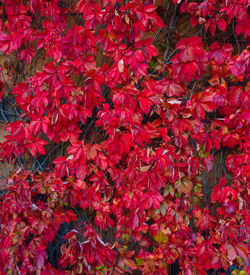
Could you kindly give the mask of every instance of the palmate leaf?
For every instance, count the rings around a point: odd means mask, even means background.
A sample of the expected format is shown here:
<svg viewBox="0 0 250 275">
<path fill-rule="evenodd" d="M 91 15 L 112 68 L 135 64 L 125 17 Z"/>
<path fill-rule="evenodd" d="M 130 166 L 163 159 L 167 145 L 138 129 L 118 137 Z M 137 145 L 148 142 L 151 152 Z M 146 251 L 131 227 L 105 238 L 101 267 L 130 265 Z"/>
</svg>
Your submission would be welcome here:
<svg viewBox="0 0 250 275">
<path fill-rule="evenodd" d="M 180 50 L 179 58 L 182 63 L 183 61 L 183 63 L 195 60 L 197 57 L 203 55 L 205 51 L 204 52 L 203 46 L 202 39 L 201 37 L 193 36 L 194 37 L 186 38 L 182 39 L 176 46 L 177 49 Z"/>
<path fill-rule="evenodd" d="M 193 189 L 193 184 L 191 180 L 183 178 L 183 179 L 178 180 L 175 184 L 175 187 L 181 195 L 183 193 L 189 196 L 191 193 L 192 187 Z"/>
<path fill-rule="evenodd" d="M 248 0 L 232 1 L 201 1 L 195 0 L 181 1 L 173 0 L 174 8 L 170 5 L 166 16 L 165 1 L 137 0 L 24 1 L 4 0 L 0 6 L 0 60 L 1 68 L 0 93 L 1 99 L 0 114 L 3 121 L 18 120 L 7 123 L 5 140 L 0 145 L 0 161 L 8 160 L 20 166 L 1 182 L 0 211 L 0 275 L 13 271 L 22 274 L 121 274 L 125 273 L 168 274 L 172 264 L 178 262 L 181 274 L 205 275 L 213 269 L 217 273 L 233 264 L 238 264 L 249 273 L 247 263 L 249 164 L 249 55 L 249 48 L 239 35 L 248 38 Z M 182 16 L 179 12 L 189 12 L 192 26 L 197 26 L 197 35 L 193 37 L 193 30 L 182 33 Z M 47 155 L 40 164 L 48 167 L 43 171 L 29 171 L 42 159 L 41 155 Z M 225 32 L 235 25 L 235 35 L 228 36 Z"/>
</svg>

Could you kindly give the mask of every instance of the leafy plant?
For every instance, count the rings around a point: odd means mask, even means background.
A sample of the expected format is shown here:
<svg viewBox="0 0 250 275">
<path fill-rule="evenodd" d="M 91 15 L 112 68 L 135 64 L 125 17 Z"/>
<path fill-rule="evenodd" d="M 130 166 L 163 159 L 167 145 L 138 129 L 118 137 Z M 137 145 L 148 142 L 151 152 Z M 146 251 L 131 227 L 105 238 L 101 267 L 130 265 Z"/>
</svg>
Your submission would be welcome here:
<svg viewBox="0 0 250 275">
<path fill-rule="evenodd" d="M 0 157 L 2 161 L 18 162 L 20 167 L 8 177 L 6 191 L 0 199 L 0 266 L 1 274 L 123 274 L 137 271 L 143 274 L 167 274 L 170 266 L 178 261 L 181 274 L 206 274 L 212 270 L 223 272 L 236 265 L 240 275 L 249 272 L 248 256 L 249 216 L 249 86 L 250 49 L 248 45 L 237 53 L 234 49 L 238 45 L 215 40 L 218 31 L 225 32 L 229 25 L 235 26 L 235 36 L 249 37 L 247 10 L 248 2 L 244 0 L 172 1 L 176 6 L 190 14 L 192 25 L 204 25 L 204 30 L 212 33 L 210 45 L 199 35 L 182 38 L 176 44 L 176 51 L 164 62 L 161 50 L 169 47 L 158 47 L 153 38 L 146 38 L 148 34 L 166 26 L 158 15 L 155 1 L 133 0 L 129 1 L 109 0 L 52 1 L 36 0 L 1 0 L 0 51 L 5 55 L 24 68 L 30 68 L 31 73 L 13 84 L 15 69 L 13 65 L 5 63 L 1 67 L 2 77 L 0 89 L 9 89 L 9 96 L 15 97 L 16 108 L 20 114 L 18 120 L 8 123 L 6 141 L 0 145 Z M 213 153 L 225 149 L 230 150 L 226 157 L 223 173 L 213 179 L 211 193 L 203 176 L 214 168 Z M 64 237 L 57 263 L 52 266 L 48 256 L 49 244 L 55 239 L 60 226 L 67 222 L 71 229 Z M 32 169 L 27 169 L 27 159 L 36 164 Z M 40 68 L 33 65 L 42 56 Z"/>
</svg>

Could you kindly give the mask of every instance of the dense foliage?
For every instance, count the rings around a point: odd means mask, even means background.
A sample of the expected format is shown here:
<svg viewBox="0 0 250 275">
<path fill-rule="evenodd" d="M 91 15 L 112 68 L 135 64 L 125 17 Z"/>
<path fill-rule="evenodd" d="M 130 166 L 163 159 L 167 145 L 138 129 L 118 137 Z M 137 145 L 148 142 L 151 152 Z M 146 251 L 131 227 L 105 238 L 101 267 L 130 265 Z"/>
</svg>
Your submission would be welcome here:
<svg viewBox="0 0 250 275">
<path fill-rule="evenodd" d="M 178 263 L 180 274 L 207 274 L 212 271 L 226 272 L 232 266 L 237 266 L 239 274 L 247 274 L 249 270 L 247 242 L 249 238 L 249 136 L 250 47 L 239 39 L 246 41 L 250 35 L 250 22 L 247 12 L 248 0 L 198 0 L 172 1 L 169 5 L 180 12 L 190 14 L 191 23 L 206 33 L 207 42 L 202 35 L 183 37 L 176 32 L 177 41 L 176 48 L 172 52 L 162 44 L 157 43 L 147 35 L 166 28 L 164 22 L 159 16 L 155 0 L 101 0 L 60 1 L 54 0 L 0 0 L 0 52 L 24 67 L 29 65 L 32 73 L 12 86 L 10 85 L 15 67 L 5 63 L 1 67 L 1 90 L 10 89 L 3 96 L 15 98 L 18 120 L 8 123 L 6 141 L 0 145 L 0 160 L 18 163 L 20 168 L 11 174 L 7 180 L 8 185 L 0 201 L 0 274 L 168 274 L 170 265 Z M 222 173 L 211 179 L 210 188 L 205 185 L 204 175 L 213 169 L 215 152 L 227 150 Z M 66 223 L 69 229 L 62 242 L 58 242 L 59 253 L 56 263 L 50 261 L 49 250 L 51 243 L 56 241 L 59 230 Z M 42 55 L 43 68 L 37 68 L 31 64 Z M 227 30 L 232 33 L 231 42 L 221 39 Z M 37 164 L 28 170 L 24 164 L 30 160 Z"/>
</svg>

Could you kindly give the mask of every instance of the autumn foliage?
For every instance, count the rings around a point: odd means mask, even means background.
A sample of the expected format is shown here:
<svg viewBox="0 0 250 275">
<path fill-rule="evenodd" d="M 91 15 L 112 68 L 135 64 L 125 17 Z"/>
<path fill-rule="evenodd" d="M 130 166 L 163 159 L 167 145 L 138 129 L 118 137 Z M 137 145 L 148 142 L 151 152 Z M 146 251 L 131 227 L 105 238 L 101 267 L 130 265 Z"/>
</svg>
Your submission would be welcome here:
<svg viewBox="0 0 250 275">
<path fill-rule="evenodd" d="M 18 163 L 20 167 L 8 177 L 6 188 L 0 199 L 0 274 L 169 274 L 170 266 L 178 263 L 180 274 L 223 274 L 233 267 L 243 274 L 250 272 L 248 258 L 249 224 L 250 102 L 250 47 L 246 42 L 250 35 L 247 0 L 199 0 L 169 1 L 170 7 L 190 15 L 191 24 L 202 31 L 193 36 L 183 36 L 175 32 L 176 45 L 172 52 L 163 45 L 147 35 L 167 28 L 165 19 L 160 17 L 157 6 L 162 1 L 144 0 L 87 0 L 73 1 L 41 0 L 2 0 L 0 8 L 0 52 L 24 66 L 31 66 L 39 56 L 44 56 L 42 69 L 32 67 L 32 73 L 10 85 L 14 67 L 1 64 L 1 96 L 15 98 L 15 107 L 19 115 L 16 121 L 8 123 L 6 141 L 0 145 L 0 160 Z M 205 184 L 204 173 L 209 173 L 214 167 L 214 153 L 227 149 L 222 175 L 212 178 L 210 192 Z M 51 263 L 51 243 L 56 241 L 59 230 L 66 223 L 69 229 L 64 235 L 63 241 L 58 243 L 59 254 L 55 262 Z M 37 164 L 30 169 L 25 167 L 27 158 Z M 225 32 L 232 32 L 226 40 Z"/>
</svg>

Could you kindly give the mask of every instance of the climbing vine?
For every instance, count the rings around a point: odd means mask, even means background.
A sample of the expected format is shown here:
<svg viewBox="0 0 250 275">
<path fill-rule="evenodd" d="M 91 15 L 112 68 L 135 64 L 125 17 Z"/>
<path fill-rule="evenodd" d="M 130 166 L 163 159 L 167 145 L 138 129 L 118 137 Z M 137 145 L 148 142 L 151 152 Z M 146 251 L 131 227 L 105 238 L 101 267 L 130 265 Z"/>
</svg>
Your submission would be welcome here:
<svg viewBox="0 0 250 275">
<path fill-rule="evenodd" d="M 0 87 L 2 100 L 14 100 L 12 107 L 16 113 L 16 119 L 7 123 L 5 140 L 0 146 L 0 160 L 19 164 L 5 181 L 6 187 L 0 199 L 0 274 L 129 274 L 169 274 L 170 267 L 178 264 L 179 274 L 222 274 L 235 267 L 239 274 L 247 274 L 249 270 L 248 254 L 249 226 L 249 120 L 250 62 L 248 0 L 169 1 L 169 5 L 179 17 L 183 13 L 190 15 L 191 22 L 198 34 L 184 37 L 173 29 L 174 19 L 171 23 L 171 39 L 154 36 L 168 31 L 166 18 L 160 14 L 161 1 L 145 0 L 101 0 L 60 1 L 54 0 L 0 0 L 0 51 L 7 60 L 1 63 L 1 76 Z M 208 180 L 206 179 L 216 167 L 215 154 L 224 151 L 223 169 Z M 57 256 L 53 258 L 51 250 L 52 243 L 57 245 Z"/>
</svg>

